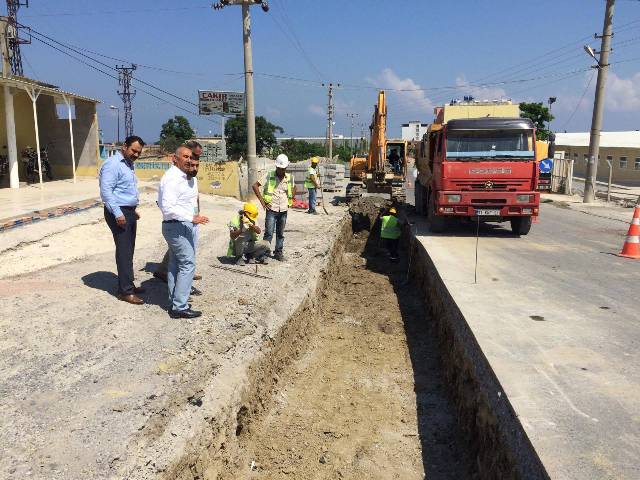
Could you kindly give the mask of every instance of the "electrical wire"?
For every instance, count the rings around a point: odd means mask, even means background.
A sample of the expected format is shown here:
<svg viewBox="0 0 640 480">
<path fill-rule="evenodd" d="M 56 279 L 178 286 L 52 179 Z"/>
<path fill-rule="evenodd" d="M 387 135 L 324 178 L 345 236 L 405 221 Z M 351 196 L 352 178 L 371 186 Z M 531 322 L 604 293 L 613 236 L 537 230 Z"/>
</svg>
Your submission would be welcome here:
<svg viewBox="0 0 640 480">
<path fill-rule="evenodd" d="M 300 41 L 299 38 L 294 29 L 283 5 L 278 0 L 274 0 L 280 8 L 278 9 L 274 9 L 271 11 L 277 11 L 280 15 L 282 25 L 276 15 L 268 15 L 282 32 L 287 39 L 302 56 L 318 79 L 321 80 L 324 76 L 313 62 L 305 50 Z"/>
<path fill-rule="evenodd" d="M 565 122 L 562 127 L 562 130 L 566 130 L 567 125 L 569 124 L 575 115 L 579 108 L 592 82 L 594 77 L 595 77 L 597 72 L 594 70 L 583 92 L 574 109 L 571 114 Z"/>
<path fill-rule="evenodd" d="M 207 9 L 211 8 L 210 3 L 209 5 L 185 7 L 167 8 L 157 8 L 137 9 L 106 11 L 87 11 L 65 12 L 61 12 L 37 14 L 32 14 L 22 15 L 22 18 L 53 17 L 68 16 L 83 16 L 106 15 L 116 14 L 119 15 L 124 15 L 134 13 L 157 13 L 168 12 L 185 11 L 199 9 Z"/>
<path fill-rule="evenodd" d="M 92 64 L 67 52 L 44 40 L 36 36 L 31 37 L 39 42 L 44 44 L 57 51 L 75 60 L 96 71 L 117 81 L 119 81 L 119 77 Z M 184 112 L 196 117 L 200 118 L 199 114 L 183 107 L 158 96 L 144 89 L 139 88 L 140 91 L 164 103 L 172 106 Z M 206 117 L 205 118 L 206 120 L 214 124 L 219 125 L 219 121 Z M 108 69 L 113 67 L 107 65 Z"/>
</svg>

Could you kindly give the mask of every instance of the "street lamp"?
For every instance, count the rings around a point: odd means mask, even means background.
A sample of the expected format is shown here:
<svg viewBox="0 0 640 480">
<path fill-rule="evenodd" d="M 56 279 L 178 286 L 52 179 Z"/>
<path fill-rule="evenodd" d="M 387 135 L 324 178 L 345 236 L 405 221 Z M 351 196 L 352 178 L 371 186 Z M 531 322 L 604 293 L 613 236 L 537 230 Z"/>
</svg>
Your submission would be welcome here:
<svg viewBox="0 0 640 480">
<path fill-rule="evenodd" d="M 117 110 L 117 142 L 115 143 L 119 144 L 120 142 L 120 122 L 119 107 L 112 105 L 111 105 L 108 107 L 112 110 Z"/>
<path fill-rule="evenodd" d="M 555 97 L 549 97 L 548 99 L 549 111 L 550 119 L 548 123 L 548 127 L 549 135 L 551 132 L 551 105 L 556 102 L 557 98 Z"/>
</svg>

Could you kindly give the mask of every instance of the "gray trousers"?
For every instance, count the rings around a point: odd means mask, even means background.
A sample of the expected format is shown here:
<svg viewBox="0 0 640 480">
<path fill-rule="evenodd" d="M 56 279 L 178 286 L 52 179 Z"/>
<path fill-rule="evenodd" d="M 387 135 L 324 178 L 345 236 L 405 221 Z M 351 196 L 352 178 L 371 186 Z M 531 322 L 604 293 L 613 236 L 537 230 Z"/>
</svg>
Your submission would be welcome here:
<svg viewBox="0 0 640 480">
<path fill-rule="evenodd" d="M 252 241 L 248 240 L 242 235 L 241 235 L 233 241 L 234 247 L 234 256 L 239 257 L 245 255 L 249 258 L 260 258 L 270 254 L 270 245 L 265 241 Z"/>
</svg>

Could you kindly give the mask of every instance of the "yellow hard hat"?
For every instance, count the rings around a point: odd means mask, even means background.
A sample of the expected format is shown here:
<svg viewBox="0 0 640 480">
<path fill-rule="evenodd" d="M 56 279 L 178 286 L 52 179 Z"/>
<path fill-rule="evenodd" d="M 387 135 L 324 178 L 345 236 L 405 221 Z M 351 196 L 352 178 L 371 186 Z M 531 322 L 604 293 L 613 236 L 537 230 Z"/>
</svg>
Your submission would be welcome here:
<svg viewBox="0 0 640 480">
<path fill-rule="evenodd" d="M 389 209 L 389 213 L 392 214 L 397 214 L 397 212 L 396 208 L 393 207 Z"/>
<path fill-rule="evenodd" d="M 259 211 L 257 206 L 252 203 L 248 202 L 243 205 L 243 210 L 251 220 L 255 221 L 257 219 Z"/>
<path fill-rule="evenodd" d="M 317 163 L 315 164 L 319 163 L 319 161 L 318 157 L 312 157 L 311 159 L 311 163 Z"/>
</svg>

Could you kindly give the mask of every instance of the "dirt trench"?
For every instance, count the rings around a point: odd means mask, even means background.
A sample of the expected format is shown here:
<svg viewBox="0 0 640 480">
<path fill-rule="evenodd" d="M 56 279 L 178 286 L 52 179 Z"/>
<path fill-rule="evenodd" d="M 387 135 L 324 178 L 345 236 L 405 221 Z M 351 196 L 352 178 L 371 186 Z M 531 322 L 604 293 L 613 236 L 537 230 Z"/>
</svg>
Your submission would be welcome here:
<svg viewBox="0 0 640 480">
<path fill-rule="evenodd" d="M 314 309 L 305 311 L 306 343 L 295 359 L 277 373 L 277 384 L 268 399 L 262 398 L 260 412 L 252 416 L 249 409 L 238 412 L 237 445 L 233 461 L 226 462 L 213 478 L 310 479 L 386 479 L 390 478 L 439 480 L 475 478 L 475 461 L 456 421 L 455 407 L 447 396 L 434 325 L 420 291 L 407 281 L 407 258 L 393 264 L 384 253 L 372 221 L 381 205 L 374 202 L 365 202 L 352 208 L 353 232 L 348 232 L 328 274 Z"/>
</svg>

